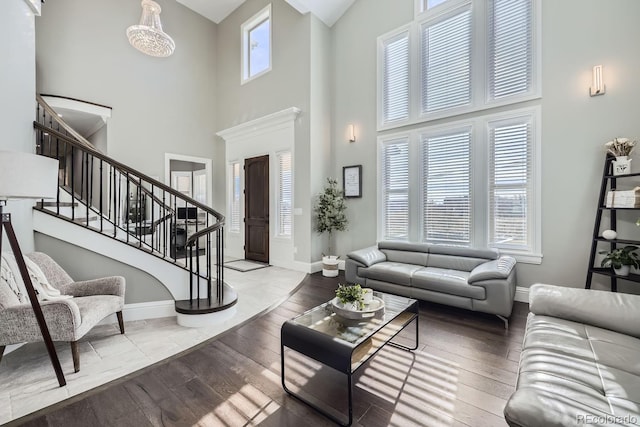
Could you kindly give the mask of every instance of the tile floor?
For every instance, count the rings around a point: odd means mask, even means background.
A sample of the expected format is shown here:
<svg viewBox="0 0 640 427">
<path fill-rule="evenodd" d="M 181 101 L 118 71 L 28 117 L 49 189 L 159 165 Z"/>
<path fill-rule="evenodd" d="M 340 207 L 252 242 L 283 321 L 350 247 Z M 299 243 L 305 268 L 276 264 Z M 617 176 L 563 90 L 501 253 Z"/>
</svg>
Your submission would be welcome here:
<svg viewBox="0 0 640 427">
<path fill-rule="evenodd" d="M 70 346 L 66 343 L 57 343 L 56 347 L 67 382 L 67 386 L 59 387 L 43 343 L 27 344 L 4 356 L 0 365 L 0 424 L 8 422 L 131 373 L 171 356 L 218 335 L 232 327 L 244 322 L 285 300 L 298 286 L 305 276 L 305 273 L 274 267 L 269 267 L 242 273 L 225 268 L 225 281 L 235 288 L 238 293 L 238 301 L 233 315 L 219 324 L 201 328 L 185 328 L 177 325 L 175 317 L 125 322 L 126 335 L 120 335 L 116 323 L 98 325 L 81 340 L 79 345 L 81 369 L 77 374 L 73 372 Z"/>
</svg>

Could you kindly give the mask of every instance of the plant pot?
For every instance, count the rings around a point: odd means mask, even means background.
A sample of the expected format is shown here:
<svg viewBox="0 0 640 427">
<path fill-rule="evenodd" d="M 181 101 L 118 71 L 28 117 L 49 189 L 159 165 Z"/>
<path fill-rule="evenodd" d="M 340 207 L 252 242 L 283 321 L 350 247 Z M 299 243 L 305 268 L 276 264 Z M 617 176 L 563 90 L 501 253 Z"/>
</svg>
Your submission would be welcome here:
<svg viewBox="0 0 640 427">
<path fill-rule="evenodd" d="M 341 303 L 340 301 L 340 308 L 342 308 L 345 310 L 356 311 L 360 311 L 359 306 L 360 305 L 356 302 L 351 302 Z"/>
<path fill-rule="evenodd" d="M 612 162 L 613 170 L 613 175 L 620 175 L 629 174 L 631 171 L 630 162 L 631 164 L 631 159 L 628 158 L 628 156 L 619 156 Z"/>
<path fill-rule="evenodd" d="M 616 275 L 621 276 L 628 276 L 630 271 L 630 266 L 628 265 L 624 265 L 620 268 L 615 268 L 613 269 Z"/>
<path fill-rule="evenodd" d="M 338 264 L 339 266 L 339 261 L 337 256 L 324 256 L 322 259 L 322 273 L 324 277 L 337 277 L 339 273 Z"/>
</svg>

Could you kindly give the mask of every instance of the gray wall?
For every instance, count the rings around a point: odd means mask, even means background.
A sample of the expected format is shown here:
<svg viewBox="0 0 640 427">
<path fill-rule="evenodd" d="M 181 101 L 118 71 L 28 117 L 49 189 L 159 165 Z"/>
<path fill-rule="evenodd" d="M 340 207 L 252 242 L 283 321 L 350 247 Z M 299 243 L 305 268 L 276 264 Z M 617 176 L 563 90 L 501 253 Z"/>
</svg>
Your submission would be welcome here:
<svg viewBox="0 0 640 427">
<path fill-rule="evenodd" d="M 172 0 L 158 0 L 162 8 L 161 18 L 164 30 L 176 41 L 176 52 L 169 58 L 156 58 L 145 55 L 129 45 L 125 32 L 127 27 L 138 23 L 141 13 L 140 2 L 127 0 L 94 1 L 74 0 L 58 0 L 44 4 L 42 16 L 36 19 L 37 37 L 37 88 L 39 92 L 71 97 L 112 107 L 112 115 L 108 123 L 108 155 L 151 176 L 164 177 L 164 153 L 168 152 L 210 158 L 214 155 L 213 143 L 216 126 L 216 55 L 215 24 Z"/>
<path fill-rule="evenodd" d="M 640 65 L 640 52 L 637 47 L 640 34 L 637 18 L 640 14 L 640 3 L 636 0 L 565 0 L 561 1 L 542 1 L 542 85 L 542 247 L 544 258 L 541 265 L 518 264 L 518 284 L 525 287 L 537 281 L 579 287 L 584 285 L 604 155 L 603 144 L 615 136 L 640 137 L 637 102 L 640 97 L 640 80 L 636 77 Z M 364 214 L 376 210 L 376 37 L 413 20 L 413 0 L 358 0 L 333 28 L 335 90 L 333 106 L 333 157 L 336 176 L 346 164 L 363 164 L 363 198 L 348 200 L 349 211 L 359 213 L 356 220 L 351 216 L 350 230 L 339 235 L 338 252 L 342 253 L 376 243 L 376 216 Z M 592 66 L 603 63 L 607 95 L 593 98 L 588 97 Z M 628 215 L 625 219 L 629 229 L 628 238 L 640 239 L 640 229 L 631 224 L 638 215 Z M 353 122 L 357 129 L 357 143 L 349 144 L 345 139 L 346 125 Z M 640 171 L 640 160 L 633 164 L 634 171 Z"/>
<path fill-rule="evenodd" d="M 310 207 L 311 235 L 310 243 L 311 247 L 311 262 L 320 260 L 323 253 L 329 255 L 328 234 L 319 235 L 314 231 L 315 223 L 313 208 L 317 200 L 317 195 L 321 193 L 327 184 L 327 177 L 338 178 L 333 173 L 330 160 L 331 148 L 331 111 L 333 96 L 332 64 L 333 62 L 331 30 L 315 16 L 311 16 L 310 37 L 310 68 L 309 72 L 310 94 L 310 143 L 309 174 L 311 203 Z M 336 254 L 334 241 L 331 253 Z"/>
<path fill-rule="evenodd" d="M 54 259 L 75 281 L 87 280 L 111 276 L 123 276 L 126 280 L 125 304 L 172 300 L 172 296 L 163 284 L 146 272 L 85 249 L 46 235 L 35 232 L 35 250 L 46 253 Z"/>
</svg>

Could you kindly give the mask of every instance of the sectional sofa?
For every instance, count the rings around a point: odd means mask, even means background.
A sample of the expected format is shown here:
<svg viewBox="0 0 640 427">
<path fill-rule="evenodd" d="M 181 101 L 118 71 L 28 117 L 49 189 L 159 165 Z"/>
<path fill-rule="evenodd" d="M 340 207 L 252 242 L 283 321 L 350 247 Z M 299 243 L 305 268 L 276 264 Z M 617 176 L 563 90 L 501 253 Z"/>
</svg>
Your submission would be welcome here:
<svg viewBox="0 0 640 427">
<path fill-rule="evenodd" d="M 381 291 L 492 314 L 496 315 L 502 319 L 508 328 L 508 319 L 512 310 L 516 284 L 516 261 L 513 257 L 501 255 L 496 249 L 480 249 L 430 244 L 418 244 L 403 242 L 381 241 L 377 245 L 348 253 L 345 264 L 345 276 L 348 283 L 355 283 Z"/>
</svg>

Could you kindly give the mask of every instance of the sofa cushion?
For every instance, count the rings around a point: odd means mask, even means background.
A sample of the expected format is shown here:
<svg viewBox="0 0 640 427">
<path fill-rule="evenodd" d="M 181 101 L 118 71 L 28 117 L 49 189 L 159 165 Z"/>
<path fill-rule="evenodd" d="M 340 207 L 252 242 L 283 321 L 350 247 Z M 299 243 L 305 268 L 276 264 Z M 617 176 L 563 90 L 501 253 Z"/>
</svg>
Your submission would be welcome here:
<svg viewBox="0 0 640 427">
<path fill-rule="evenodd" d="M 476 299 L 485 299 L 486 295 L 483 287 L 469 285 L 467 281 L 469 273 L 464 271 L 429 267 L 419 269 L 412 274 L 411 285 L 416 288 L 440 292 L 448 294 Z"/>
<path fill-rule="evenodd" d="M 396 262 L 426 266 L 429 255 L 429 249 L 432 245 L 421 243 L 415 243 L 391 241 L 383 241 L 378 243 L 378 249 L 386 255 L 387 261 Z"/>
<path fill-rule="evenodd" d="M 590 424 L 587 419 L 597 417 L 633 417 L 640 420 L 640 339 L 590 325 L 547 316 L 530 314 L 527 323 L 527 331 L 521 355 L 517 389 L 505 407 L 505 416 L 510 425 L 527 426 L 555 426 Z"/>
<path fill-rule="evenodd" d="M 352 259 L 368 267 L 376 263 L 386 261 L 386 257 L 376 246 L 372 246 L 367 248 L 350 252 L 347 257 Z"/>
<path fill-rule="evenodd" d="M 440 268 L 465 271 L 469 272 L 479 265 L 491 260 L 499 258 L 499 251 L 491 249 L 481 249 L 460 247 L 445 245 L 430 245 L 429 250 L 430 255 L 426 266 Z"/>
<path fill-rule="evenodd" d="M 469 278 L 469 282 L 472 283 L 480 281 L 498 279 L 506 279 L 511 273 L 516 264 L 515 258 L 508 256 L 503 256 L 496 260 L 489 261 L 479 265 L 471 271 Z"/>
<path fill-rule="evenodd" d="M 389 261 L 375 264 L 367 268 L 359 268 L 358 272 L 360 276 L 365 278 L 388 282 L 401 285 L 410 286 L 411 282 L 411 277 L 414 272 L 421 268 L 420 266 L 395 262 L 387 262 Z"/>
<path fill-rule="evenodd" d="M 413 252 L 419 252 L 428 253 L 433 245 L 425 243 L 414 243 L 399 241 L 380 241 L 378 244 L 378 248 L 381 250 L 393 250 Z"/>
</svg>

